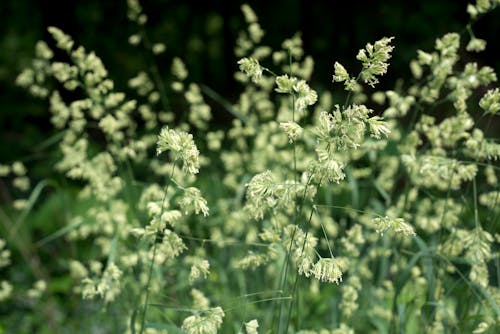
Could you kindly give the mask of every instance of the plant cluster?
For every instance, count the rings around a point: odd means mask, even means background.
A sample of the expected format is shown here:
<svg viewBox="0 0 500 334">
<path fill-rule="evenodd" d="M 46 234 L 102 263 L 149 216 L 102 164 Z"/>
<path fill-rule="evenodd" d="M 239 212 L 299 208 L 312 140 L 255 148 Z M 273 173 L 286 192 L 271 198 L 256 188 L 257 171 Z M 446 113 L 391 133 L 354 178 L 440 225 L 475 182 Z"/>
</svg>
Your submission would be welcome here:
<svg viewBox="0 0 500 334">
<path fill-rule="evenodd" d="M 330 91 L 316 91 L 310 83 L 315 62 L 304 51 L 299 33 L 285 40 L 278 49 L 263 44 L 265 34 L 254 11 L 247 4 L 241 7 L 247 25 L 236 41 L 235 54 L 239 59 L 235 78 L 242 90 L 234 104 L 209 87 L 189 81 L 189 73 L 181 58 L 172 57 L 169 76 L 162 75 L 154 59 L 149 69 L 131 77 L 128 92 L 118 91 L 99 57 L 76 42 L 58 27 L 47 28 L 56 43 L 38 42 L 32 64 L 20 74 L 16 82 L 35 96 L 47 100 L 56 133 L 46 146 L 57 147 L 56 176 L 38 182 L 27 199 L 16 200 L 4 221 L 6 236 L 0 240 L 0 271 L 10 274 L 0 281 L 0 299 L 4 305 L 14 305 L 12 313 L 2 306 L 0 331 L 62 331 L 148 333 L 329 333 L 380 332 L 436 333 L 451 332 L 494 333 L 500 329 L 499 174 L 500 143 L 486 134 L 500 113 L 500 93 L 494 68 L 463 60 L 462 54 L 484 51 L 487 43 L 474 35 L 472 23 L 499 6 L 500 2 L 479 0 L 466 8 L 471 17 L 464 34 L 449 33 L 437 39 L 433 50 L 419 51 L 410 64 L 413 80 L 388 91 L 374 90 L 388 69 L 396 37 L 384 37 L 358 51 L 359 69 L 347 69 L 337 60 L 332 67 L 332 90 L 346 90 L 339 102 Z M 64 208 L 64 225 L 36 244 L 22 233 L 44 191 L 48 202 L 61 194 L 72 204 Z M 128 0 L 128 18 L 136 30 L 128 42 L 152 56 L 166 52 L 165 44 L 150 41 L 146 27 L 147 17 L 137 0 Z M 0 176 L 21 192 L 30 193 L 31 183 L 25 166 L 20 162 L 0 165 Z M 57 255 L 56 265 L 28 259 L 31 255 L 57 244 L 72 250 Z M 10 249 L 20 253 L 29 266 L 28 274 L 16 277 Z M 228 112 L 234 117 L 229 127 L 217 130 L 211 122 L 213 112 Z M 20 325 L 21 311 L 39 314 Z M 54 282 L 57 277 L 68 277 L 62 288 Z"/>
</svg>

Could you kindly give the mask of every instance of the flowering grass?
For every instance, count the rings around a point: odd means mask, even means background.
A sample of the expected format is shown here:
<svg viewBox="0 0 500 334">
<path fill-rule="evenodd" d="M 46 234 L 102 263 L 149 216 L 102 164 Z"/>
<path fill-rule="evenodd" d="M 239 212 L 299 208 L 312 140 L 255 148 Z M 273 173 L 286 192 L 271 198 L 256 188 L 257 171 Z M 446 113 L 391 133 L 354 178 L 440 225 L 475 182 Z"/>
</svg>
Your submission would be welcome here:
<svg viewBox="0 0 500 334">
<path fill-rule="evenodd" d="M 2 331 L 11 332 L 232 333 L 436 333 L 451 332 L 494 333 L 500 331 L 499 199 L 498 183 L 500 148 L 497 138 L 488 138 L 480 124 L 493 124 L 500 109 L 500 91 L 495 85 L 498 77 L 492 68 L 463 60 L 463 54 L 483 51 L 487 43 L 473 35 L 472 24 L 483 15 L 495 15 L 499 1 L 479 1 L 466 9 L 471 17 L 464 34 L 450 33 L 436 39 L 434 50 L 419 50 L 410 64 L 413 80 L 390 91 L 377 91 L 377 85 L 389 70 L 396 35 L 368 43 L 357 53 L 358 69 L 345 68 L 340 60 L 332 60 L 332 91 L 345 91 L 337 102 L 330 91 L 317 91 L 310 84 L 315 62 L 305 52 L 299 34 L 285 40 L 278 49 L 263 44 L 264 32 L 255 13 L 247 4 L 241 7 L 247 25 L 236 42 L 235 53 L 239 71 L 234 75 L 242 90 L 236 101 L 227 101 L 222 94 L 189 80 L 189 72 L 180 58 L 173 56 L 169 76 L 160 76 L 156 64 L 129 79 L 129 93 L 118 92 L 102 61 L 59 28 L 47 28 L 54 41 L 37 42 L 33 64 L 19 75 L 16 83 L 47 102 L 52 124 L 57 132 L 48 145 L 55 158 L 54 173 L 32 187 L 29 172 L 21 161 L 0 165 L 0 175 L 26 196 L 1 209 L 4 236 L 0 241 L 0 266 L 5 278 L 0 283 Z M 166 52 L 164 44 L 151 42 L 146 32 L 147 17 L 137 0 L 128 0 L 128 17 L 138 32 L 129 38 L 129 43 L 154 55 Z M 211 112 L 226 112 L 234 117 L 228 128 L 215 130 Z M 53 224 L 52 233 L 37 241 L 31 237 L 38 224 Z"/>
</svg>

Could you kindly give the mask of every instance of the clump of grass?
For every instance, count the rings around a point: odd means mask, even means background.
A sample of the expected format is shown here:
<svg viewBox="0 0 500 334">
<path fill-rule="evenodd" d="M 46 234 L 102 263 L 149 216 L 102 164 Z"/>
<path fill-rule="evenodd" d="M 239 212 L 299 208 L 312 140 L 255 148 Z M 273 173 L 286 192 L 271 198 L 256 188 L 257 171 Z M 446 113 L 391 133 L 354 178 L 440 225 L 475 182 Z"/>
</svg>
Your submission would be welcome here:
<svg viewBox="0 0 500 334">
<path fill-rule="evenodd" d="M 137 30 L 128 41 L 147 53 L 152 62 L 148 70 L 133 75 L 128 84 L 135 94 L 117 91 L 100 57 L 81 46 L 59 28 L 49 27 L 54 43 L 38 42 L 33 64 L 19 75 L 17 82 L 33 95 L 48 101 L 54 128 L 59 132 L 48 145 L 58 142 L 57 161 L 54 167 L 64 181 L 44 180 L 34 188 L 28 201 L 13 202 L 13 208 L 24 211 L 3 213 L 7 235 L 0 242 L 0 266 L 12 273 L 10 280 L 0 281 L 0 299 L 12 306 L 23 306 L 30 319 L 47 319 L 46 326 L 33 320 L 23 326 L 12 320 L 21 317 L 17 307 L 4 315 L 6 331 L 65 330 L 77 327 L 84 331 L 115 331 L 135 333 L 177 332 L 196 333 L 236 332 L 263 333 L 443 332 L 448 331 L 481 333 L 498 329 L 500 294 L 498 282 L 498 161 L 500 146 L 495 139 L 487 139 L 478 121 L 493 122 L 500 108 L 496 74 L 491 67 L 463 62 L 462 52 L 481 52 L 487 43 L 474 35 L 472 25 L 479 17 L 496 9 L 498 2 L 480 1 L 467 8 L 471 18 L 465 29 L 469 39 L 464 50 L 463 34 L 449 33 L 437 39 L 433 51 L 419 51 L 410 65 L 414 79 L 410 85 L 383 92 L 374 89 L 389 69 L 395 37 L 383 37 L 358 51 L 359 69 L 347 69 L 337 60 L 332 69 L 332 90 L 345 89 L 344 99 L 335 102 L 330 91 L 316 91 L 310 83 L 314 67 L 313 59 L 305 54 L 299 33 L 285 40 L 278 49 L 263 44 L 265 35 L 257 16 L 247 4 L 241 7 L 247 25 L 236 42 L 235 53 L 240 70 L 234 75 L 242 90 L 237 101 L 227 101 L 222 93 L 189 80 L 189 73 L 181 58 L 171 56 L 171 74 L 162 76 L 153 56 L 167 51 L 163 44 L 152 41 L 147 34 L 147 17 L 137 0 L 128 0 L 128 18 Z M 48 184 L 69 203 L 60 224 L 40 241 L 30 240 L 30 226 L 25 225 L 42 191 Z M 0 176 L 12 181 L 13 186 L 26 193 L 31 189 L 23 163 L 17 162 L 0 166 Z M 206 98 L 212 99 L 219 108 L 234 116 L 230 127 L 215 130 Z M 44 261 L 30 262 L 30 255 L 62 246 L 72 251 L 58 253 L 56 265 Z M 31 264 L 27 271 L 12 263 L 10 247 Z M 179 99 L 186 107 L 180 111 L 171 109 Z M 54 312 L 36 313 L 49 304 Z M 24 242 L 16 235 L 21 225 Z M 57 274 L 64 282 L 54 282 Z"/>
</svg>

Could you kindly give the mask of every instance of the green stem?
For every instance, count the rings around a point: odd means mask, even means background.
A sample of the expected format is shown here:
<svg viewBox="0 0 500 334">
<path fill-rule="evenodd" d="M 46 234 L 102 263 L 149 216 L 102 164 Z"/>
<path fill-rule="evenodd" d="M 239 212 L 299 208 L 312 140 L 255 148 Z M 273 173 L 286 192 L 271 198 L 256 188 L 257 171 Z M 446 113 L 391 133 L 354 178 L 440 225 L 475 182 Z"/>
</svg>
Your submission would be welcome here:
<svg viewBox="0 0 500 334">
<path fill-rule="evenodd" d="M 342 109 L 346 109 L 349 103 L 352 96 L 353 92 L 354 91 L 350 90 L 347 96 L 344 104 Z M 361 76 L 361 71 L 356 78 L 355 81 L 358 82 L 358 80 L 359 80 Z"/>
<path fill-rule="evenodd" d="M 157 242 L 158 232 L 155 236 L 153 247 L 153 256 L 150 265 L 148 273 L 148 278 L 146 288 L 145 296 L 145 300 L 142 314 L 141 319 L 141 325 L 140 334 L 143 334 L 145 327 L 145 320 L 148 306 L 149 298 L 149 290 L 151 282 L 154 264 L 156 255 L 157 246 Z M 162 216 L 167 195 L 170 184 L 170 182 L 168 182 L 165 188 L 160 214 L 160 218 Z M 168 180 L 173 180 L 173 174 L 175 170 L 176 159 L 172 164 L 172 168 Z"/>
<path fill-rule="evenodd" d="M 480 228 L 481 224 L 480 226 L 479 218 L 477 202 L 477 192 L 476 181 L 476 177 L 474 177 L 473 182 L 473 187 L 474 205 L 474 218 L 475 226 L 476 228 Z"/>
<path fill-rule="evenodd" d="M 295 187 L 297 183 L 297 169 L 296 148 L 296 144 L 294 140 L 293 147 L 293 159 L 294 177 Z M 295 94 L 291 93 L 292 101 L 292 122 L 295 122 Z M 288 50 L 289 58 L 289 69 L 290 77 L 292 77 L 292 59 L 291 50 Z"/>
<path fill-rule="evenodd" d="M 284 288 L 286 284 L 288 268 L 288 264 L 290 256 L 291 249 L 296 230 L 293 230 L 292 237 L 282 270 L 284 267 L 283 278 L 280 284 L 280 288 L 284 293 Z M 293 146 L 293 163 L 294 183 L 295 189 L 297 185 L 297 170 L 296 149 L 296 145 L 294 141 Z M 295 96 L 292 92 L 291 97 L 292 121 L 295 122 Z M 279 311 L 278 324 L 278 334 L 281 330 L 281 323 L 283 307 L 283 303 L 280 303 Z M 288 50 L 289 62 L 289 75 L 292 76 L 292 59 L 291 52 L 292 51 Z M 297 219 L 297 217 L 300 213 L 300 208 L 299 212 L 295 211 L 294 223 Z M 306 185 L 305 192 L 307 189 Z M 287 326 L 288 329 L 288 323 Z"/>
<path fill-rule="evenodd" d="M 292 298 L 291 300 L 287 318 L 287 325 L 284 333 L 288 333 L 289 325 L 292 312 L 294 304 L 294 299 Z M 291 295 L 293 295 L 296 293 L 298 284 L 299 276 L 298 272 L 296 275 Z M 309 230 L 307 230 L 306 233 L 302 247 L 302 252 L 304 252 L 305 245 L 308 237 Z M 312 207 L 310 213 L 307 223 L 308 227 L 310 223 L 313 215 L 314 209 L 314 207 Z"/>
<path fill-rule="evenodd" d="M 148 306 L 149 296 L 149 289 L 152 277 L 152 275 L 155 259 L 157 247 L 156 237 L 155 235 L 155 239 L 153 247 L 153 256 L 150 265 L 148 275 L 148 279 L 146 288 L 145 301 L 142 314 L 140 334 L 142 334 L 144 330 L 145 326 L 145 320 Z"/>
</svg>

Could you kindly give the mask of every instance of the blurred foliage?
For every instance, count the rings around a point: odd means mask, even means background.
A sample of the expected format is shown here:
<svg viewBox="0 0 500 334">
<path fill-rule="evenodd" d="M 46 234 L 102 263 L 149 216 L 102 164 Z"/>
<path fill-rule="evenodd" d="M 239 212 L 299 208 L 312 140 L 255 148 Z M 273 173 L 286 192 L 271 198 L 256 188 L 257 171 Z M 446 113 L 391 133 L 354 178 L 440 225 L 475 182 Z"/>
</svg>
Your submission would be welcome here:
<svg viewBox="0 0 500 334">
<path fill-rule="evenodd" d="M 50 128 L 47 105 L 28 96 L 14 84 L 16 76 L 31 60 L 35 41 L 47 38 L 46 27 L 53 25 L 61 28 L 90 50 L 95 50 L 105 63 L 119 90 L 126 90 L 128 76 L 147 66 L 149 58 L 128 44 L 127 40 L 133 29 L 126 20 L 126 1 L 101 1 L 97 0 L 61 1 L 17 0 L 19 1 L 0 1 L 0 105 L 2 109 L 0 116 L 0 155 L 4 161 L 40 159 L 32 145 L 46 138 Z M 397 78 L 410 78 L 410 73 L 407 64 L 417 49 L 431 47 L 435 38 L 449 31 L 461 30 L 467 19 L 464 9 L 468 1 L 449 0 L 445 1 L 372 1 L 363 3 L 332 1 L 311 3 L 304 0 L 252 1 L 251 5 L 260 15 L 262 26 L 266 27 L 265 44 L 278 46 L 283 37 L 291 36 L 298 31 L 302 33 L 305 49 L 316 61 L 316 73 L 332 73 L 334 60 L 354 59 L 353 52 L 368 42 L 384 36 L 395 36 L 396 47 L 389 75 L 382 83 L 381 89 L 392 89 L 383 83 L 392 83 Z M 230 99 L 238 93 L 231 80 L 236 68 L 233 50 L 238 30 L 244 25 L 238 9 L 243 1 L 189 1 L 150 0 L 142 2 L 149 18 L 148 29 L 154 42 L 164 42 L 168 51 L 158 58 L 160 71 L 167 72 L 172 57 L 179 56 L 185 60 L 192 81 L 205 84 Z M 495 32 L 500 30 L 500 22 L 485 17 L 475 29 L 479 38 L 495 41 Z M 499 71 L 498 45 L 491 43 L 476 61 L 488 64 Z M 311 79 L 317 87 L 330 85 L 329 76 L 317 75 Z M 222 113 L 215 112 L 215 120 L 223 126 L 230 119 Z"/>
</svg>

